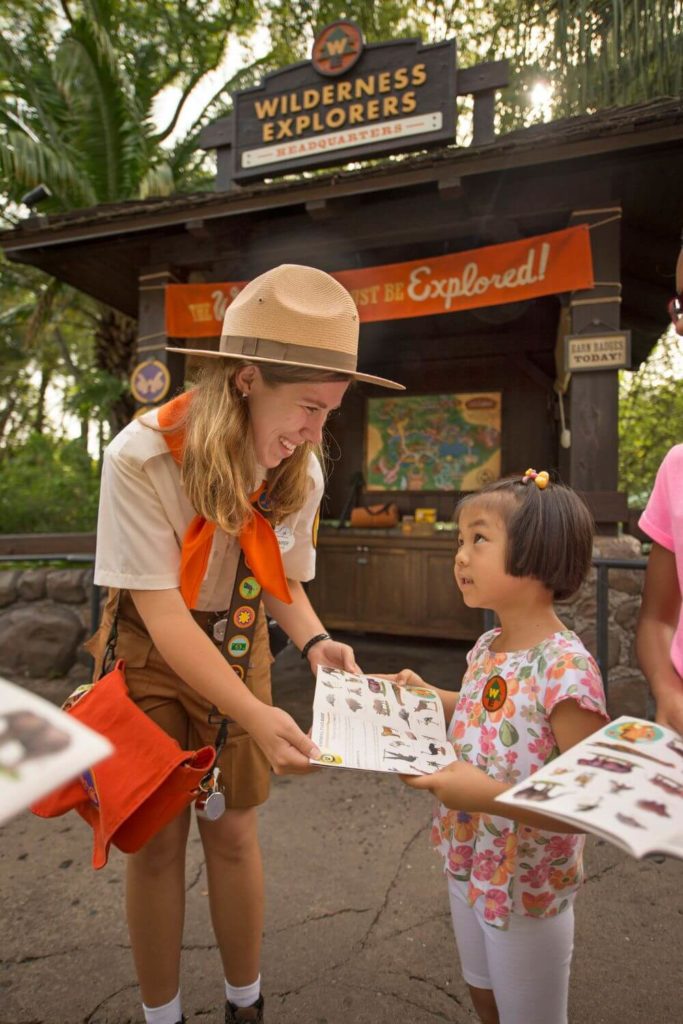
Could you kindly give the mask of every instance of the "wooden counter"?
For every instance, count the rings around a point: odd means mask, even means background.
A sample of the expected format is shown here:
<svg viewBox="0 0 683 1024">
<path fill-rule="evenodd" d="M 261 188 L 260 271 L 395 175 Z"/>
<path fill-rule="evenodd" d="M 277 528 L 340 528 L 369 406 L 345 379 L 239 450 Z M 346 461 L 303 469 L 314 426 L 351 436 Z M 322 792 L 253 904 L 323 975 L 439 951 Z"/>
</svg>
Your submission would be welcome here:
<svg viewBox="0 0 683 1024">
<path fill-rule="evenodd" d="M 436 532 L 429 534 L 403 534 L 400 529 L 389 530 L 321 527 L 318 538 L 316 578 L 308 585 L 308 593 L 326 628 L 472 641 L 483 631 L 483 613 L 465 606 L 453 577 L 455 534 L 451 532 Z"/>
</svg>

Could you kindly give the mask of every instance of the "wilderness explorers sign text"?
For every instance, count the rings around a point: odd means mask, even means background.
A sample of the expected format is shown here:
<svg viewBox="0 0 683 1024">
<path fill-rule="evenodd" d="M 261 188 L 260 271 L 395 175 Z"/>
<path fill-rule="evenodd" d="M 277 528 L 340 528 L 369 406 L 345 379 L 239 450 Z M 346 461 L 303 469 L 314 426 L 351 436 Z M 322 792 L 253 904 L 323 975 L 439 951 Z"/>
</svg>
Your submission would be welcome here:
<svg viewBox="0 0 683 1024">
<path fill-rule="evenodd" d="M 366 155 L 402 151 L 452 140 L 455 132 L 455 44 L 453 40 L 426 47 L 416 38 L 365 46 L 359 29 L 353 22 L 341 21 L 324 29 L 314 43 L 312 60 L 293 65 L 266 76 L 260 86 L 234 93 L 234 178 L 261 177 L 298 168 L 327 165 Z"/>
</svg>

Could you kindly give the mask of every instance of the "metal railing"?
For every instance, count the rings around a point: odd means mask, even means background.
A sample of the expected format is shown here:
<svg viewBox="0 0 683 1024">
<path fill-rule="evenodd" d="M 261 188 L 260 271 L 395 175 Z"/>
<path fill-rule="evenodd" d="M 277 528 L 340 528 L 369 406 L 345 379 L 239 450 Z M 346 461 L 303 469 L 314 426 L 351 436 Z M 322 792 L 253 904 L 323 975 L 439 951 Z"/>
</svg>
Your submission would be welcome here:
<svg viewBox="0 0 683 1024">
<path fill-rule="evenodd" d="M 621 569 L 642 571 L 646 569 L 649 560 L 643 558 L 637 559 L 619 559 L 597 556 L 592 559 L 592 566 L 597 569 L 596 578 L 596 660 L 602 676 L 605 691 L 607 695 L 609 670 L 608 662 L 609 642 L 609 571 Z M 496 625 L 495 613 L 487 608 L 484 612 L 484 627 L 487 631 Z"/>
<path fill-rule="evenodd" d="M 596 660 L 602 675 L 606 694 L 608 687 L 609 613 L 609 571 L 614 570 L 645 570 L 647 566 L 647 559 L 619 559 L 597 556 L 592 559 L 592 565 L 597 569 L 596 580 Z M 53 553 L 46 554 L 0 554 L 0 562 L 40 562 L 44 563 L 63 562 L 75 562 L 94 563 L 94 555 L 90 553 Z M 100 587 L 93 582 L 90 596 L 91 632 L 95 632 L 99 625 L 100 611 Z M 485 609 L 483 615 L 484 629 L 488 630 L 494 627 L 496 623 L 495 615 L 491 610 Z"/>
</svg>

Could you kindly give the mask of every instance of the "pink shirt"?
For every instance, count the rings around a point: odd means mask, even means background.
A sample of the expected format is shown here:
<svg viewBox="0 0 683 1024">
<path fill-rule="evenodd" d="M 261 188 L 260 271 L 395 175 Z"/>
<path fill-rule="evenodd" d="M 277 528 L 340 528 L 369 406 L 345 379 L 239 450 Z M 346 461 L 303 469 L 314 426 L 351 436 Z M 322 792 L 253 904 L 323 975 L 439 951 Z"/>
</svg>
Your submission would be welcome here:
<svg viewBox="0 0 683 1024">
<path fill-rule="evenodd" d="M 680 591 L 683 595 L 683 444 L 674 447 L 669 451 L 661 463 L 649 501 L 639 521 L 640 528 L 658 544 L 674 554 Z M 671 659 L 678 674 L 683 677 L 683 611 L 682 609 L 672 643 Z"/>
</svg>

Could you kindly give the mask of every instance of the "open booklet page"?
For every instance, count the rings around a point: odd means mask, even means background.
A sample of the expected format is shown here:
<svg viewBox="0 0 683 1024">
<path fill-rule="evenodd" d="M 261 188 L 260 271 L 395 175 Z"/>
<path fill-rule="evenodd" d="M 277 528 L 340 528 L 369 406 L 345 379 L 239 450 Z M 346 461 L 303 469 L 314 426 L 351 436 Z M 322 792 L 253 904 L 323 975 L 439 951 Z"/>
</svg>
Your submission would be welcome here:
<svg viewBox="0 0 683 1024">
<path fill-rule="evenodd" d="M 112 753 L 113 749 L 109 741 L 80 723 L 47 701 L 0 677 L 0 824 Z"/>
<path fill-rule="evenodd" d="M 575 824 L 579 829 L 596 833 L 638 858 L 651 853 L 663 853 L 683 858 L 683 739 L 673 731 L 645 720 L 622 716 L 604 727 L 551 762 L 528 779 L 518 783 L 496 799 L 503 804 L 525 807 Z"/>
<path fill-rule="evenodd" d="M 351 768 L 416 775 L 428 774 L 441 769 L 456 758 L 453 748 L 446 738 L 446 726 L 442 704 L 437 694 L 425 687 L 399 686 L 387 680 L 371 676 L 355 675 L 338 669 L 319 667 L 317 674 L 313 711 L 312 739 L 321 750 L 321 757 L 311 763 Z"/>
</svg>

